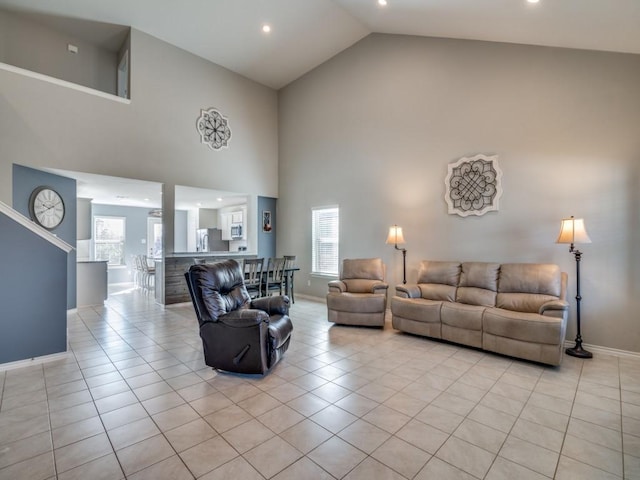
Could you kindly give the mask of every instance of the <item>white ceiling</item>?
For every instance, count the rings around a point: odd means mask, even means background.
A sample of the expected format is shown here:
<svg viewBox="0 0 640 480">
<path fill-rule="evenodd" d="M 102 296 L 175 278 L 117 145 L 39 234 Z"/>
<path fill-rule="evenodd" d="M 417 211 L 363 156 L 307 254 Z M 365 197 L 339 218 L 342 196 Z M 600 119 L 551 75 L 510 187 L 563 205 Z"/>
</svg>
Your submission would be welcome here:
<svg viewBox="0 0 640 480">
<path fill-rule="evenodd" d="M 525 0 L 388 0 L 387 7 L 381 7 L 374 0 L 64 0 L 0 0 L 0 7 L 18 11 L 52 15 L 131 26 L 159 38 L 272 88 L 281 88 L 370 33 L 375 32 L 483 40 L 633 53 L 640 53 L 640 0 L 542 0 L 537 4 L 530 4 Z M 263 23 L 272 25 L 272 32 L 267 35 L 260 30 Z"/>
</svg>

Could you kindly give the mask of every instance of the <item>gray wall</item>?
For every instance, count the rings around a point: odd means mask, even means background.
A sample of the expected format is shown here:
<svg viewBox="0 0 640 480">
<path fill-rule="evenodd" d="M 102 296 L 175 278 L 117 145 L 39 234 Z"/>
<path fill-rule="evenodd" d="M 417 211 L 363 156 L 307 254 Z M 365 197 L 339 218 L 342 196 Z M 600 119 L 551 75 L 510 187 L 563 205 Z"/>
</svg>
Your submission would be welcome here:
<svg viewBox="0 0 640 480">
<path fill-rule="evenodd" d="M 67 313 L 67 254 L 63 251 L 4 215 L 0 213 L 0 263 L 2 267 L 0 278 L 0 364 L 22 360 L 66 351 Z"/>
<path fill-rule="evenodd" d="M 276 256 L 277 227 L 277 213 L 276 209 L 277 203 L 277 198 L 258 197 L 257 202 L 257 206 L 258 210 L 257 214 L 258 250 L 258 257 L 265 258 L 265 263 L 268 258 Z M 272 232 L 264 232 L 262 226 L 262 212 L 266 210 L 271 212 Z"/>
<path fill-rule="evenodd" d="M 402 255 L 384 242 L 390 225 L 402 225 L 406 241 L 408 281 L 415 281 L 421 259 L 511 262 L 553 262 L 569 273 L 572 311 L 568 339 L 575 338 L 575 262 L 566 245 L 555 245 L 561 219 L 573 215 L 584 218 L 593 243 L 579 247 L 584 253 L 581 265 L 583 337 L 586 343 L 640 352 L 640 325 L 637 320 L 640 309 L 640 256 L 634 253 L 640 243 L 640 140 L 640 55 L 619 54 L 469 41 L 372 34 L 280 91 L 279 100 L 280 193 L 278 202 L 279 226 L 278 250 L 298 253 L 298 292 L 324 297 L 328 278 L 311 278 L 311 207 L 338 204 L 341 209 L 340 257 L 382 257 L 388 268 L 388 281 L 392 286 L 402 280 Z M 444 183 L 448 163 L 478 153 L 499 155 L 504 191 L 498 212 L 466 218 L 447 214 Z"/>
<path fill-rule="evenodd" d="M 134 255 L 139 255 L 148 254 L 148 245 L 142 241 L 147 239 L 147 221 L 149 208 L 133 207 L 115 205 L 95 204 L 92 204 L 92 217 L 99 216 L 107 216 L 122 217 L 126 218 L 125 231 L 125 257 L 126 267 L 112 266 L 108 266 L 108 283 L 120 283 L 133 281 L 133 272 L 134 268 L 133 259 Z M 91 258 L 94 259 L 94 254 L 93 256 L 95 236 L 92 234 L 91 245 Z"/>
<path fill-rule="evenodd" d="M 0 70 L 0 200 L 10 203 L 12 189 L 10 175 L 11 164 L 17 162 L 37 168 L 47 167 L 145 180 L 163 183 L 163 209 L 166 252 L 173 252 L 175 184 L 276 197 L 278 193 L 277 95 L 274 90 L 256 83 L 139 31 L 131 30 L 131 104 L 126 104 Z M 201 142 L 195 124 L 202 108 L 217 107 L 229 120 L 232 132 L 229 148 L 215 152 Z"/>
<path fill-rule="evenodd" d="M 76 180 L 19 165 L 14 165 L 12 177 L 14 186 L 12 204 L 14 209 L 29 218 L 29 199 L 33 190 L 40 186 L 49 186 L 56 190 L 61 196 L 65 205 L 65 215 L 61 224 L 51 232 L 73 247 L 76 247 L 77 221 Z M 76 307 L 76 251 L 72 250 L 67 256 L 67 271 L 68 287 L 66 291 L 67 308 L 72 309 Z M 38 268 L 38 263 L 34 262 L 29 268 Z"/>
<path fill-rule="evenodd" d="M 1 62 L 109 93 L 116 94 L 118 54 L 66 33 L 54 29 L 15 13 L 0 10 L 0 58 Z M 66 47 L 70 43 L 78 47 L 78 54 L 70 53 Z"/>
</svg>

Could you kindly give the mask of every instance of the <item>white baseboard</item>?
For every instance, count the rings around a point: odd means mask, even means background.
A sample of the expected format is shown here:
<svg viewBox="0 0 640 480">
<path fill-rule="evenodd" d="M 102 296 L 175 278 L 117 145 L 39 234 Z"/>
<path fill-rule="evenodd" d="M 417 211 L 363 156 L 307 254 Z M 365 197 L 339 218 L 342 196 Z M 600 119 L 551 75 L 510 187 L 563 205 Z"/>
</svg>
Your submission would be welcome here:
<svg viewBox="0 0 640 480">
<path fill-rule="evenodd" d="M 14 369 L 27 367 L 51 362 L 67 358 L 70 353 L 67 349 L 67 351 L 54 354 L 36 357 L 29 359 L 22 360 L 0 364 L 0 371 L 12 370 Z"/>
<path fill-rule="evenodd" d="M 640 359 L 640 352 L 636 352 L 617 349 L 601 346 L 583 343 L 583 348 L 593 353 L 596 353 L 610 355 L 621 357 L 630 357 Z M 575 345 L 575 341 L 565 340 L 565 348 L 573 348 Z"/>
</svg>

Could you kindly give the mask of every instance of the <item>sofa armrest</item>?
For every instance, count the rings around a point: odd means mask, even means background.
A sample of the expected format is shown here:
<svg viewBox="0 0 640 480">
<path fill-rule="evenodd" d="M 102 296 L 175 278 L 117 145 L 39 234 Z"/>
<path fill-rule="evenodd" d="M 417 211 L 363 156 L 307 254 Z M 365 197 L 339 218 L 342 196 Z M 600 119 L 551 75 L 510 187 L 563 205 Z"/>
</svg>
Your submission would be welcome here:
<svg viewBox="0 0 640 480">
<path fill-rule="evenodd" d="M 230 327 L 239 328 L 245 328 L 259 325 L 260 323 L 269 321 L 269 316 L 267 312 L 263 310 L 253 309 L 237 309 L 218 317 L 218 322 Z"/>
<path fill-rule="evenodd" d="M 276 295 L 277 296 L 272 296 L 257 298 L 251 302 L 251 308 L 265 311 L 269 316 L 278 314 L 279 315 L 287 315 L 289 311 L 290 303 L 288 296 L 284 296 Z"/>
<path fill-rule="evenodd" d="M 404 284 L 402 285 L 398 285 L 394 288 L 396 288 L 396 296 L 407 298 L 421 298 L 421 291 L 417 284 Z"/>
<path fill-rule="evenodd" d="M 329 292 L 336 293 L 343 293 L 347 291 L 347 288 L 345 283 L 339 280 L 333 280 L 328 283 Z"/>
<path fill-rule="evenodd" d="M 385 294 L 388 289 L 388 284 L 383 282 L 379 282 L 374 284 L 372 288 L 374 294 Z"/>
<path fill-rule="evenodd" d="M 539 314 L 543 315 L 552 316 L 564 315 L 565 312 L 568 312 L 569 308 L 569 302 L 562 300 L 553 300 L 543 304 L 539 310 Z"/>
</svg>

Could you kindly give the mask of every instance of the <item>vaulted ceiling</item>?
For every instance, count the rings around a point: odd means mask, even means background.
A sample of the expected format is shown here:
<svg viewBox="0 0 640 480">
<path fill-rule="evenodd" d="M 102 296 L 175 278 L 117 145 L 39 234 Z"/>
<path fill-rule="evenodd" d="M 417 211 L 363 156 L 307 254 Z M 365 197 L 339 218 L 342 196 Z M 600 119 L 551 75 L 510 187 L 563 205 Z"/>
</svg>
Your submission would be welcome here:
<svg viewBox="0 0 640 480">
<path fill-rule="evenodd" d="M 0 0 L 0 8 L 36 15 L 41 19 L 46 16 L 60 24 L 69 24 L 69 18 L 131 26 L 275 89 L 281 88 L 372 32 L 469 39 L 633 53 L 640 54 L 640 0 L 540 0 L 535 5 L 525 0 L 387 0 L 387 6 L 380 6 L 377 0 L 67 0 Z M 263 24 L 270 24 L 272 31 L 267 34 L 262 31 Z M 91 27 L 85 30 L 86 36 L 101 31 Z"/>
</svg>

